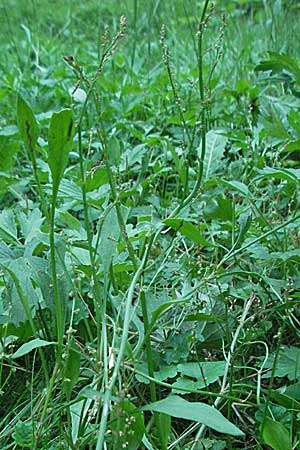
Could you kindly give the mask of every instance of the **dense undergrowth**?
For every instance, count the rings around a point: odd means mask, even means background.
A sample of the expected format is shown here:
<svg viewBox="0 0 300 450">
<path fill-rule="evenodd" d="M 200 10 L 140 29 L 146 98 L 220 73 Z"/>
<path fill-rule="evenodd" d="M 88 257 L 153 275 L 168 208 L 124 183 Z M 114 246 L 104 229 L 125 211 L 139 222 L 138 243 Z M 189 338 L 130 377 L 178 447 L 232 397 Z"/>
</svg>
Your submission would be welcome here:
<svg viewBox="0 0 300 450">
<path fill-rule="evenodd" d="M 300 16 L 298 2 L 270 1 L 186 2 L 161 0 L 93 1 L 82 3 L 11 0 L 1 4 L 0 105 L 0 330 L 1 362 L 0 449 L 155 449 L 263 449 L 286 450 L 299 448 L 300 379 L 299 312 L 300 284 L 299 268 L 300 90 L 299 42 L 295 39 Z"/>
</svg>

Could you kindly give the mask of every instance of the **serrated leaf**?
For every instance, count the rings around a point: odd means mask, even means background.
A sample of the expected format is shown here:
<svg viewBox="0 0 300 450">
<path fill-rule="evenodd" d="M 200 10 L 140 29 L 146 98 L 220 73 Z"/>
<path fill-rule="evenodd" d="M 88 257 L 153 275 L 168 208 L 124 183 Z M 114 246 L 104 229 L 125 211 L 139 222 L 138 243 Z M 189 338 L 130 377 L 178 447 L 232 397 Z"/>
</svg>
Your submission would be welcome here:
<svg viewBox="0 0 300 450">
<path fill-rule="evenodd" d="M 39 134 L 39 128 L 36 120 L 32 110 L 23 98 L 18 94 L 17 101 L 17 118 L 19 131 L 22 139 L 29 153 L 32 154 L 35 150 Z"/>
<path fill-rule="evenodd" d="M 55 197 L 57 194 L 59 185 L 62 178 L 68 162 L 69 153 L 72 147 L 72 142 L 74 130 L 73 124 L 72 113 L 72 109 L 65 109 L 57 113 L 53 113 L 50 123 L 48 138 L 48 164 L 50 168 L 52 176 L 53 191 Z"/>
<path fill-rule="evenodd" d="M 189 402 L 178 396 L 174 395 L 148 405 L 142 408 L 143 410 L 160 412 L 174 417 L 194 421 L 205 425 L 219 432 L 236 436 L 241 436 L 245 434 L 221 414 L 218 410 L 211 406 L 200 402 Z"/>
<path fill-rule="evenodd" d="M 279 422 L 273 420 L 267 417 L 266 416 L 262 432 L 262 437 L 266 444 L 274 450 L 292 450 L 291 439 L 289 431 Z"/>
<path fill-rule="evenodd" d="M 32 340 L 24 344 L 12 355 L 12 359 L 16 359 L 21 357 L 25 355 L 38 348 L 43 347 L 50 345 L 56 345 L 56 342 L 52 342 L 46 341 L 38 338 L 33 340 Z"/>
</svg>

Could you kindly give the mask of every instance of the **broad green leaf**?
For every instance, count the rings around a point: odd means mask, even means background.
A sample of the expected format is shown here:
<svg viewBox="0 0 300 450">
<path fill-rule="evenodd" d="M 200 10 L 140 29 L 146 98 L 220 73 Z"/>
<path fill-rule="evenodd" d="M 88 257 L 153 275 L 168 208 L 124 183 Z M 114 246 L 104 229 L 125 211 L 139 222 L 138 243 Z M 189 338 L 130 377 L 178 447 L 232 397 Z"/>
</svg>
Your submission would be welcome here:
<svg viewBox="0 0 300 450">
<path fill-rule="evenodd" d="M 237 191 L 241 194 L 246 197 L 250 197 L 251 195 L 251 193 L 246 185 L 243 183 L 242 182 L 233 180 L 234 181 L 228 181 L 224 179 L 223 178 L 222 183 L 231 189 Z"/>
<path fill-rule="evenodd" d="M 218 410 L 211 406 L 200 402 L 189 402 L 178 396 L 174 395 L 148 405 L 142 408 L 144 410 L 149 411 L 155 411 L 170 415 L 170 416 L 193 421 L 203 424 L 219 432 L 236 436 L 242 436 L 244 433 L 237 427 L 225 418 Z"/>
<path fill-rule="evenodd" d="M 211 219 L 223 221 L 232 221 L 233 213 L 233 204 L 232 200 L 228 198 L 224 198 L 221 196 L 212 196 L 208 201 L 204 209 L 204 215 L 206 219 Z"/>
<path fill-rule="evenodd" d="M 112 208 L 109 212 L 105 218 L 101 231 L 100 252 L 102 262 L 103 266 L 104 274 L 107 275 L 109 271 L 110 265 L 116 252 L 117 247 L 120 235 L 120 229 L 117 216 L 116 208 Z M 126 222 L 129 210 L 125 206 L 122 210 L 123 219 L 126 224 Z"/>
<path fill-rule="evenodd" d="M 39 209 L 35 208 L 34 210 L 30 211 L 26 214 L 20 211 L 18 214 L 20 228 L 21 228 L 23 236 L 25 237 L 25 245 L 29 242 L 34 238 L 35 238 L 41 227 L 45 219 L 46 218 L 43 218 L 41 213 Z"/>
<path fill-rule="evenodd" d="M 40 347 L 44 347 L 50 345 L 56 345 L 56 342 L 52 342 L 46 341 L 38 338 L 33 340 L 32 340 L 24 344 L 12 355 L 12 359 L 20 358 L 21 357 Z"/>
<path fill-rule="evenodd" d="M 291 380 L 295 380 L 300 377 L 300 349 L 296 347 L 292 347 L 282 346 L 279 353 L 276 363 L 276 366 L 274 374 L 275 377 L 283 377 L 287 376 Z M 275 356 L 271 354 L 266 363 L 265 367 L 271 370 L 262 377 L 267 378 L 271 377 L 272 369 L 275 362 Z"/>
<path fill-rule="evenodd" d="M 12 436 L 15 442 L 19 447 L 26 448 L 33 448 L 35 440 L 33 427 L 31 423 L 26 423 L 20 420 L 15 424 L 14 429 Z"/>
<path fill-rule="evenodd" d="M 239 218 L 239 224 L 240 226 L 239 233 L 235 246 L 241 244 L 245 237 L 248 230 L 249 230 L 252 220 L 252 216 L 250 212 L 244 212 L 246 213 L 242 213 Z"/>
<path fill-rule="evenodd" d="M 73 388 L 76 384 L 79 376 L 80 370 L 80 350 L 73 337 L 71 337 L 68 347 L 66 360 L 64 364 L 63 377 L 63 390 L 66 395 L 67 399 L 70 400 L 71 393 Z"/>
<path fill-rule="evenodd" d="M 263 168 L 265 169 L 258 169 L 257 171 L 260 175 L 254 179 L 256 180 L 261 179 L 269 177 L 282 179 L 287 181 L 290 182 L 295 183 L 299 182 L 300 176 L 300 169 L 291 169 L 285 168 L 279 169 L 268 167 Z"/>
<path fill-rule="evenodd" d="M 228 139 L 227 137 L 221 134 L 223 130 L 210 130 L 206 135 L 206 151 L 204 161 L 204 170 L 203 172 L 205 180 L 209 179 L 216 171 L 222 167 L 222 160 Z M 198 152 L 199 158 L 201 153 L 201 143 Z"/>
<path fill-rule="evenodd" d="M 271 398 L 280 405 L 287 409 L 300 411 L 300 403 L 291 396 L 286 395 L 286 393 L 283 394 L 277 391 L 271 391 Z"/>
<path fill-rule="evenodd" d="M 196 390 L 205 388 L 211 384 L 215 382 L 224 374 L 225 366 L 225 361 L 214 361 L 210 362 L 186 363 L 177 365 L 178 372 L 184 375 L 177 379 L 173 386 L 172 392 L 177 393 L 185 393 L 179 389 L 181 388 L 187 388 L 192 390 Z M 190 379 L 193 378 L 197 380 L 196 382 Z"/>
<path fill-rule="evenodd" d="M 4 242 L 0 241 L 0 263 L 4 264 L 2 265 L 7 265 L 7 263 L 11 260 L 16 258 L 16 256 L 13 250 L 7 245 Z"/>
<path fill-rule="evenodd" d="M 300 402 L 300 381 L 296 381 L 298 382 L 292 384 L 287 387 L 284 393 L 286 395 L 287 395 L 293 399 L 295 399 Z"/>
<path fill-rule="evenodd" d="M 282 152 L 299 152 L 300 150 L 300 139 L 295 139 L 297 140 L 292 140 L 286 144 L 282 150 Z"/>
<path fill-rule="evenodd" d="M 72 115 L 72 109 L 65 109 L 57 113 L 53 113 L 51 118 L 48 136 L 48 163 L 52 174 L 53 192 L 56 197 L 58 188 L 68 162 L 68 157 L 72 147 L 72 142 L 74 131 Z"/>
<path fill-rule="evenodd" d="M 179 364 L 177 367 L 178 371 L 183 375 L 194 378 L 198 380 L 202 381 L 204 387 L 209 384 L 215 382 L 219 377 L 223 375 L 225 368 L 225 361 L 203 361 L 205 362 L 189 363 Z"/>
<path fill-rule="evenodd" d="M 36 150 L 36 146 L 39 134 L 39 130 L 37 122 L 31 108 L 21 96 L 22 95 L 18 95 L 17 102 L 17 118 L 19 131 L 22 139 L 30 155 Z"/>
<path fill-rule="evenodd" d="M 195 381 L 190 378 L 180 376 L 177 379 L 172 385 L 172 393 L 175 394 L 186 395 L 193 391 L 195 392 L 199 389 L 203 389 L 203 383 L 198 381 Z"/>
<path fill-rule="evenodd" d="M 300 84 L 300 69 L 297 60 L 286 54 L 281 54 L 274 52 L 269 51 L 269 59 L 261 61 L 255 68 L 255 71 L 271 71 L 272 74 L 280 72 L 285 71 L 289 72 L 295 79 Z"/>
<path fill-rule="evenodd" d="M 30 255 L 26 257 L 24 256 L 12 259 L 6 263 L 6 267 L 8 274 L 9 292 L 9 296 L 6 290 L 2 292 L 2 301 L 6 303 L 9 310 L 11 323 L 17 326 L 28 319 L 25 308 L 26 306 L 32 317 L 35 317 L 36 311 L 39 307 L 44 308 L 46 302 L 49 306 L 49 297 L 53 298 L 49 294 L 49 276 L 48 274 L 49 262 L 43 258 Z M 15 282 L 12 281 L 15 277 L 19 284 L 27 303 L 26 305 L 23 304 L 16 287 Z"/>
<path fill-rule="evenodd" d="M 262 432 L 262 436 L 265 443 L 274 450 L 292 450 L 291 437 L 289 431 L 279 422 L 273 420 L 267 417 L 266 416 Z"/>
<path fill-rule="evenodd" d="M 15 244 L 17 240 L 17 227 L 15 221 L 15 217 L 13 211 L 8 209 L 5 209 L 0 215 L 0 237 L 5 241 L 8 243 L 13 243 Z"/>
<path fill-rule="evenodd" d="M 125 448 L 129 450 L 138 450 L 144 434 L 145 432 L 144 420 L 142 411 L 138 411 L 134 404 L 126 400 L 117 403 L 111 414 L 113 420 L 111 422 L 111 429 L 114 447 L 120 449 Z"/>
<path fill-rule="evenodd" d="M 155 371 L 154 374 L 154 378 L 159 381 L 164 381 L 169 378 L 173 378 L 177 375 L 178 371 L 176 365 L 169 365 L 171 366 L 166 366 L 162 367 L 159 371 Z M 136 374 L 136 376 L 137 380 L 145 384 L 149 384 L 149 379 L 139 374 Z M 138 366 L 138 370 L 148 375 L 148 369 L 146 364 L 143 363 Z"/>
<path fill-rule="evenodd" d="M 184 219 L 178 218 L 171 218 L 163 221 L 164 224 L 170 227 L 181 234 L 202 246 L 213 246 L 213 244 L 209 242 L 202 236 L 197 227 L 190 222 Z"/>
<path fill-rule="evenodd" d="M 114 136 L 112 136 L 109 141 L 108 144 L 108 156 L 109 160 L 112 165 L 118 165 L 120 161 L 121 156 L 121 152 L 119 140 Z"/>
</svg>

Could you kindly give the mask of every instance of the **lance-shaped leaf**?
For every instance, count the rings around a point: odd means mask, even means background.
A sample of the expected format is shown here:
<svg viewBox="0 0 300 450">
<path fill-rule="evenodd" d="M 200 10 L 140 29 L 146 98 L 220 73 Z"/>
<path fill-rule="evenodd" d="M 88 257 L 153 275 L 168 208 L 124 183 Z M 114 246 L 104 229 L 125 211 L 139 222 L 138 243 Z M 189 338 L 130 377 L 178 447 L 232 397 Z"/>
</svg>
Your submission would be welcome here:
<svg viewBox="0 0 300 450">
<path fill-rule="evenodd" d="M 218 410 L 211 406 L 200 402 L 189 402 L 176 395 L 170 396 L 164 399 L 150 404 L 142 408 L 142 410 L 149 411 L 155 411 L 169 415 L 173 417 L 189 420 L 201 423 L 219 432 L 236 436 L 242 436 L 244 433 L 236 426 L 224 417 Z"/>
<path fill-rule="evenodd" d="M 66 362 L 65 360 L 64 374 L 62 386 L 69 402 L 71 397 L 71 393 L 73 388 L 76 384 L 79 376 L 80 370 L 80 350 L 75 341 L 73 337 L 71 337 L 68 348 Z"/>
<path fill-rule="evenodd" d="M 30 155 L 34 152 L 38 138 L 39 134 L 39 128 L 36 120 L 32 110 L 30 107 L 20 95 L 18 95 L 17 102 L 17 118 L 19 131 L 22 139 Z"/>
<path fill-rule="evenodd" d="M 56 197 L 59 185 L 62 178 L 68 162 L 68 157 L 72 146 L 73 132 L 74 130 L 72 116 L 72 109 L 65 109 L 57 113 L 53 113 L 50 123 L 48 138 L 48 162 L 52 175 L 53 191 L 54 197 Z"/>
<path fill-rule="evenodd" d="M 291 450 L 292 448 L 291 441 L 291 437 L 289 431 L 279 422 L 273 420 L 267 417 L 266 416 L 264 425 L 262 431 L 262 437 L 266 444 L 274 450 Z"/>
</svg>

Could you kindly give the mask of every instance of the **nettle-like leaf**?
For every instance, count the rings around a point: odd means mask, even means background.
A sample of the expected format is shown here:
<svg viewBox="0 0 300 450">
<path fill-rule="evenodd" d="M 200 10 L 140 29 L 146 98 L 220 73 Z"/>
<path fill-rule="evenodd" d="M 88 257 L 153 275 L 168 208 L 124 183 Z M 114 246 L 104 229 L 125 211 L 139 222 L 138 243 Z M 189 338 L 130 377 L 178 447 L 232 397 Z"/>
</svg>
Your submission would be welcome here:
<svg viewBox="0 0 300 450">
<path fill-rule="evenodd" d="M 74 129 L 71 109 L 65 109 L 57 113 L 53 113 L 50 123 L 48 138 L 48 163 L 52 175 L 53 191 L 55 197 L 57 194 L 59 185 L 62 178 L 68 162 L 69 153 L 72 147 L 72 142 L 74 131 Z"/>
<path fill-rule="evenodd" d="M 143 410 L 149 411 L 155 411 L 166 414 L 170 416 L 193 421 L 203 424 L 219 432 L 235 436 L 242 436 L 244 433 L 221 414 L 218 410 L 211 406 L 200 402 L 189 402 L 178 396 L 174 395 L 166 398 L 143 407 Z"/>
<path fill-rule="evenodd" d="M 21 95 L 18 95 L 17 102 L 17 118 L 19 131 L 22 139 L 29 153 L 30 154 L 35 151 L 38 138 L 39 134 L 39 128 L 36 120 L 32 110 L 30 107 L 22 97 Z"/>
</svg>

